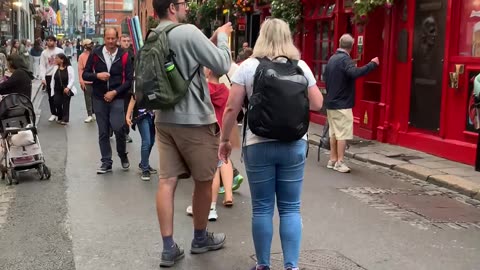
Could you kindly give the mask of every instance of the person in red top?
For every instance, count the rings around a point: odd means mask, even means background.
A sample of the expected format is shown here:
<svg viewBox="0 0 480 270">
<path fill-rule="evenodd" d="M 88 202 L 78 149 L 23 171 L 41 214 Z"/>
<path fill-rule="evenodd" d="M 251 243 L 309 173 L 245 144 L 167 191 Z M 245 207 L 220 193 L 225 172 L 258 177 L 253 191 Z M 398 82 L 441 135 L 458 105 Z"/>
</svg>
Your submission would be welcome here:
<svg viewBox="0 0 480 270">
<path fill-rule="evenodd" d="M 220 183 L 222 180 L 225 192 L 223 203 L 224 206 L 229 207 L 233 206 L 233 181 L 234 175 L 232 163 L 230 160 L 227 164 L 223 163 L 219 163 L 218 167 L 213 180 L 212 187 L 212 200 L 211 207 L 208 219 L 211 221 L 216 221 L 218 217 L 216 209 L 216 203 L 220 187 Z M 216 75 L 210 69 L 205 68 L 204 70 L 206 78 L 207 78 L 211 101 L 214 107 L 215 112 L 218 124 L 222 128 L 223 113 L 224 113 L 229 95 L 229 88 L 224 84 L 219 82 L 220 76 Z M 193 213 L 192 208 L 190 205 L 187 209 L 187 214 L 192 215 Z M 238 141 L 238 148 L 240 145 L 239 135 L 236 136 L 239 138 L 232 138 L 232 141 Z"/>
</svg>

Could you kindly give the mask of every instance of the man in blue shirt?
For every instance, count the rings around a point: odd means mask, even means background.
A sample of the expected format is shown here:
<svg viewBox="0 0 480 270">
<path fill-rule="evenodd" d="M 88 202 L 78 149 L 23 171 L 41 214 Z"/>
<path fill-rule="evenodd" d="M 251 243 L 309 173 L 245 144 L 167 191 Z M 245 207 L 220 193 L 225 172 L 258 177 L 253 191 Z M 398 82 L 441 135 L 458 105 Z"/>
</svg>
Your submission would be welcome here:
<svg viewBox="0 0 480 270">
<path fill-rule="evenodd" d="M 326 67 L 324 75 L 326 84 L 327 95 L 325 101 L 329 126 L 329 130 L 331 150 L 330 159 L 328 162 L 327 167 L 343 173 L 347 173 L 351 170 L 344 162 L 344 154 L 346 147 L 346 141 L 353 139 L 353 117 L 352 108 L 354 107 L 355 95 L 355 80 L 359 77 L 367 75 L 379 65 L 379 61 L 378 57 L 373 58 L 369 63 L 362 67 L 356 67 L 355 63 L 349 55 L 353 47 L 354 41 L 353 37 L 348 34 L 343 34 L 339 41 L 339 47 L 336 52 L 329 60 Z"/>
</svg>

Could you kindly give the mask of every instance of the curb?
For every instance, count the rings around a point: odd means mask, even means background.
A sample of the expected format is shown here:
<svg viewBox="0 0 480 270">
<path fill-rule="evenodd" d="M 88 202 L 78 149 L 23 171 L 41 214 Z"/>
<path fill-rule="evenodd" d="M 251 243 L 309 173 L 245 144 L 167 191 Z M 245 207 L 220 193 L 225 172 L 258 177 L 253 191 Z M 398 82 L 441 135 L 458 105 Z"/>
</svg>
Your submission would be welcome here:
<svg viewBox="0 0 480 270">
<path fill-rule="evenodd" d="M 387 157 L 383 155 L 375 153 L 355 153 L 347 149 L 345 153 L 346 157 L 368 163 L 374 164 L 393 170 L 406 174 L 415 178 L 421 180 L 443 187 L 456 191 L 474 199 L 480 200 L 480 185 L 474 183 L 462 177 L 444 173 L 438 170 L 432 169 L 407 162 Z M 312 145 L 318 146 L 319 142 L 312 139 L 310 136 L 319 137 L 313 134 L 309 136 L 308 142 Z"/>
</svg>

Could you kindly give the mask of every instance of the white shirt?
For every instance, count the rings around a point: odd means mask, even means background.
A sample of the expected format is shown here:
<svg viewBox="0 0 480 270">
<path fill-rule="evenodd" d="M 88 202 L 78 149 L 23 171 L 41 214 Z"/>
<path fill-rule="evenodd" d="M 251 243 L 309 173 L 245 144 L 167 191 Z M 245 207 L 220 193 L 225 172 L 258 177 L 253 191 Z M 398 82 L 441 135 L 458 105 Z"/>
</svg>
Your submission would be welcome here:
<svg viewBox="0 0 480 270">
<path fill-rule="evenodd" d="M 253 92 L 254 75 L 259 64 L 259 61 L 255 58 L 250 58 L 245 60 L 236 71 L 231 79 L 233 83 L 245 86 L 246 94 L 249 100 Z M 298 65 L 303 71 L 306 78 L 308 82 L 308 87 L 314 86 L 316 84 L 316 80 L 311 70 L 307 64 L 302 60 L 298 61 Z M 252 133 L 247 126 L 246 137 L 246 146 L 258 143 L 271 141 L 275 141 L 274 139 L 270 139 L 258 136 Z M 307 139 L 306 134 L 302 139 Z M 247 120 L 243 122 L 246 124 Z"/>
<path fill-rule="evenodd" d="M 104 45 L 103 50 L 102 50 L 106 65 L 107 65 L 108 72 L 110 72 L 111 67 L 114 60 L 118 51 L 118 48 L 116 48 L 115 52 L 111 54 L 106 48 Z"/>
</svg>

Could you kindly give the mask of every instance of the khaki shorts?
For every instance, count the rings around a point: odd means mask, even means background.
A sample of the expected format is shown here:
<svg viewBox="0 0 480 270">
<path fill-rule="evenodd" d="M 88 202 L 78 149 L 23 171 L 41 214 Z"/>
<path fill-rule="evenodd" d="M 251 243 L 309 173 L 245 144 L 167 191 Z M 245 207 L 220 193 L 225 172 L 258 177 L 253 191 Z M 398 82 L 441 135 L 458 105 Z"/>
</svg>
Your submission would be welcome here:
<svg viewBox="0 0 480 270">
<path fill-rule="evenodd" d="M 329 126 L 329 136 L 338 140 L 353 140 L 353 114 L 352 109 L 341 109 L 339 110 L 327 110 L 327 115 Z"/>
<path fill-rule="evenodd" d="M 161 123 L 155 123 L 156 129 L 156 140 L 159 153 L 160 164 L 159 167 L 159 178 L 163 179 L 175 177 L 187 178 L 191 176 L 195 181 L 209 181 L 213 179 L 218 163 L 218 153 L 220 133 L 220 129 L 217 123 L 203 126 L 193 127 L 187 127 L 180 125 L 165 125 Z"/>
</svg>

